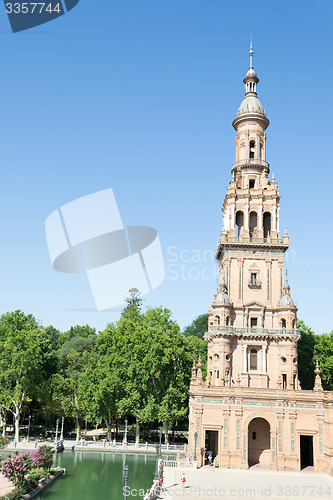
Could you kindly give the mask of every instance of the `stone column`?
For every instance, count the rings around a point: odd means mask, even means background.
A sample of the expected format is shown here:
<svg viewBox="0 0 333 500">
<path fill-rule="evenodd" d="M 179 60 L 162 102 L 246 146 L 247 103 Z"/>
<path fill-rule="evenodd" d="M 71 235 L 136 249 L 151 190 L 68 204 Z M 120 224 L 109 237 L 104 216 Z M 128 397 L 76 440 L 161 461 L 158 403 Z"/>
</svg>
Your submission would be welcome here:
<svg viewBox="0 0 333 500">
<path fill-rule="evenodd" d="M 277 228 L 276 230 L 277 214 L 277 208 L 278 207 L 274 206 L 272 208 L 272 231 L 275 232 L 276 232 Z"/>
<path fill-rule="evenodd" d="M 247 373 L 248 369 L 247 364 L 247 344 L 244 344 L 243 347 L 243 372 L 246 373 Z"/>
<path fill-rule="evenodd" d="M 262 371 L 265 375 L 267 372 L 267 356 L 266 354 L 267 350 L 267 346 L 265 345 L 263 345 L 262 348 Z"/>
<path fill-rule="evenodd" d="M 258 216 L 258 229 L 260 232 L 263 228 L 263 204 L 259 205 Z"/>
<path fill-rule="evenodd" d="M 245 205 L 244 210 L 244 226 L 245 230 L 249 230 L 249 205 Z"/>
<path fill-rule="evenodd" d="M 231 224 L 230 229 L 235 229 L 235 204 L 231 204 Z"/>
</svg>

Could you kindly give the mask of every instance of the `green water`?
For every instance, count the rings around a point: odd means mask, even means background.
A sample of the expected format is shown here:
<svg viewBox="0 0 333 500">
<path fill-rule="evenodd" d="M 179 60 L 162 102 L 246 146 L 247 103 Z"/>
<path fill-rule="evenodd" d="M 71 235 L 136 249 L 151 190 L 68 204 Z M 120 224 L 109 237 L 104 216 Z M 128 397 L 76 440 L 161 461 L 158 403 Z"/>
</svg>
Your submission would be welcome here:
<svg viewBox="0 0 333 500">
<path fill-rule="evenodd" d="M 43 493 L 35 498 L 39 500 L 122 500 L 124 483 L 123 474 L 123 467 L 126 463 L 130 468 L 130 472 L 128 484 L 131 488 L 148 490 L 151 487 L 155 471 L 156 455 L 110 453 L 96 452 L 75 452 L 67 451 L 56 455 L 54 465 L 66 468 L 66 475 L 55 480 L 51 485 L 47 487 Z M 138 494 L 137 498 L 143 498 Z"/>
</svg>

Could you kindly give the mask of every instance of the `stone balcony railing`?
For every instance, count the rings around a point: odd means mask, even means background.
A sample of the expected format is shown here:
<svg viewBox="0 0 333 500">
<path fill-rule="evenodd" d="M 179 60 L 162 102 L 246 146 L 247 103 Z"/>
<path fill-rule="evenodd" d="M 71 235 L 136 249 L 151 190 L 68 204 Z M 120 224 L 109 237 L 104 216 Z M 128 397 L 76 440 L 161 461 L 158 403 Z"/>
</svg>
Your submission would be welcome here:
<svg viewBox="0 0 333 500">
<path fill-rule="evenodd" d="M 219 325 L 213 325 L 209 327 L 208 331 L 205 335 L 206 340 L 211 334 L 214 335 L 225 334 L 244 337 L 245 336 L 271 336 L 275 337 L 284 336 L 284 337 L 291 336 L 300 337 L 300 331 L 296 329 L 288 329 L 284 328 L 278 329 L 270 329 L 259 327 L 239 327 Z"/>
<path fill-rule="evenodd" d="M 262 285 L 260 280 L 248 280 L 248 284 L 249 288 L 254 289 L 260 289 Z"/>
<path fill-rule="evenodd" d="M 269 164 L 267 161 L 257 158 L 249 158 L 245 159 L 239 160 L 232 164 L 232 169 L 242 166 L 252 166 L 257 167 L 255 166 L 266 167 L 268 170 L 269 168 Z"/>
<path fill-rule="evenodd" d="M 221 238 L 221 242 L 232 243 L 241 243 L 262 244 L 270 243 L 277 244 L 287 244 L 289 239 L 288 240 L 288 236 L 283 238 L 275 238 L 271 237 L 267 238 L 255 238 L 241 237 L 243 236 L 238 237 L 234 237 L 228 236 L 222 233 Z"/>
</svg>

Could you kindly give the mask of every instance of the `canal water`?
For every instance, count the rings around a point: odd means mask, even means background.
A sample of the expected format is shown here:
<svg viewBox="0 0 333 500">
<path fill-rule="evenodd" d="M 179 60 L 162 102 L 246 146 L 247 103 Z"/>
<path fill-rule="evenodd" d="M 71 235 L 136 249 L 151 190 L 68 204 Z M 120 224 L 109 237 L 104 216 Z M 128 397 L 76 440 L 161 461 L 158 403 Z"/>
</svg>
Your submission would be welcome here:
<svg viewBox="0 0 333 500">
<path fill-rule="evenodd" d="M 136 498 L 143 498 L 139 490 L 147 490 L 152 486 L 156 462 L 156 455 L 126 453 L 96 452 L 78 452 L 66 451 L 56 455 L 54 465 L 66 468 L 66 474 L 57 479 L 41 494 L 35 498 L 39 500 L 122 500 L 124 484 L 123 471 L 124 465 L 128 465 L 130 469 L 128 484 L 129 488 L 137 490 Z"/>
</svg>

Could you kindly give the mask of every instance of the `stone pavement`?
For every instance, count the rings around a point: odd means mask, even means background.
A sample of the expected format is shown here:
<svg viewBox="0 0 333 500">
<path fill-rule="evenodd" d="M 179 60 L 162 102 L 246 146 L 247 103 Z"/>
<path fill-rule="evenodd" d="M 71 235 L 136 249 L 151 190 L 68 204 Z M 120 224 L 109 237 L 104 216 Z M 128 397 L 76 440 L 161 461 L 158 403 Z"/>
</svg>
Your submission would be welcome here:
<svg viewBox="0 0 333 500">
<path fill-rule="evenodd" d="M 197 470 L 174 468 L 164 468 L 164 491 L 160 494 L 160 499 L 185 498 L 196 500 L 205 498 L 218 499 L 234 499 L 245 498 L 276 500 L 320 500 L 333 500 L 333 478 L 329 475 L 310 472 L 290 472 L 253 469 L 247 470 L 225 469 L 215 469 L 211 467 L 205 467 Z M 181 483 L 182 472 L 187 479 L 184 487 Z"/>
<path fill-rule="evenodd" d="M 14 489 L 14 485 L 6 478 L 1 474 L 0 475 L 0 496 L 4 495 Z"/>
</svg>

